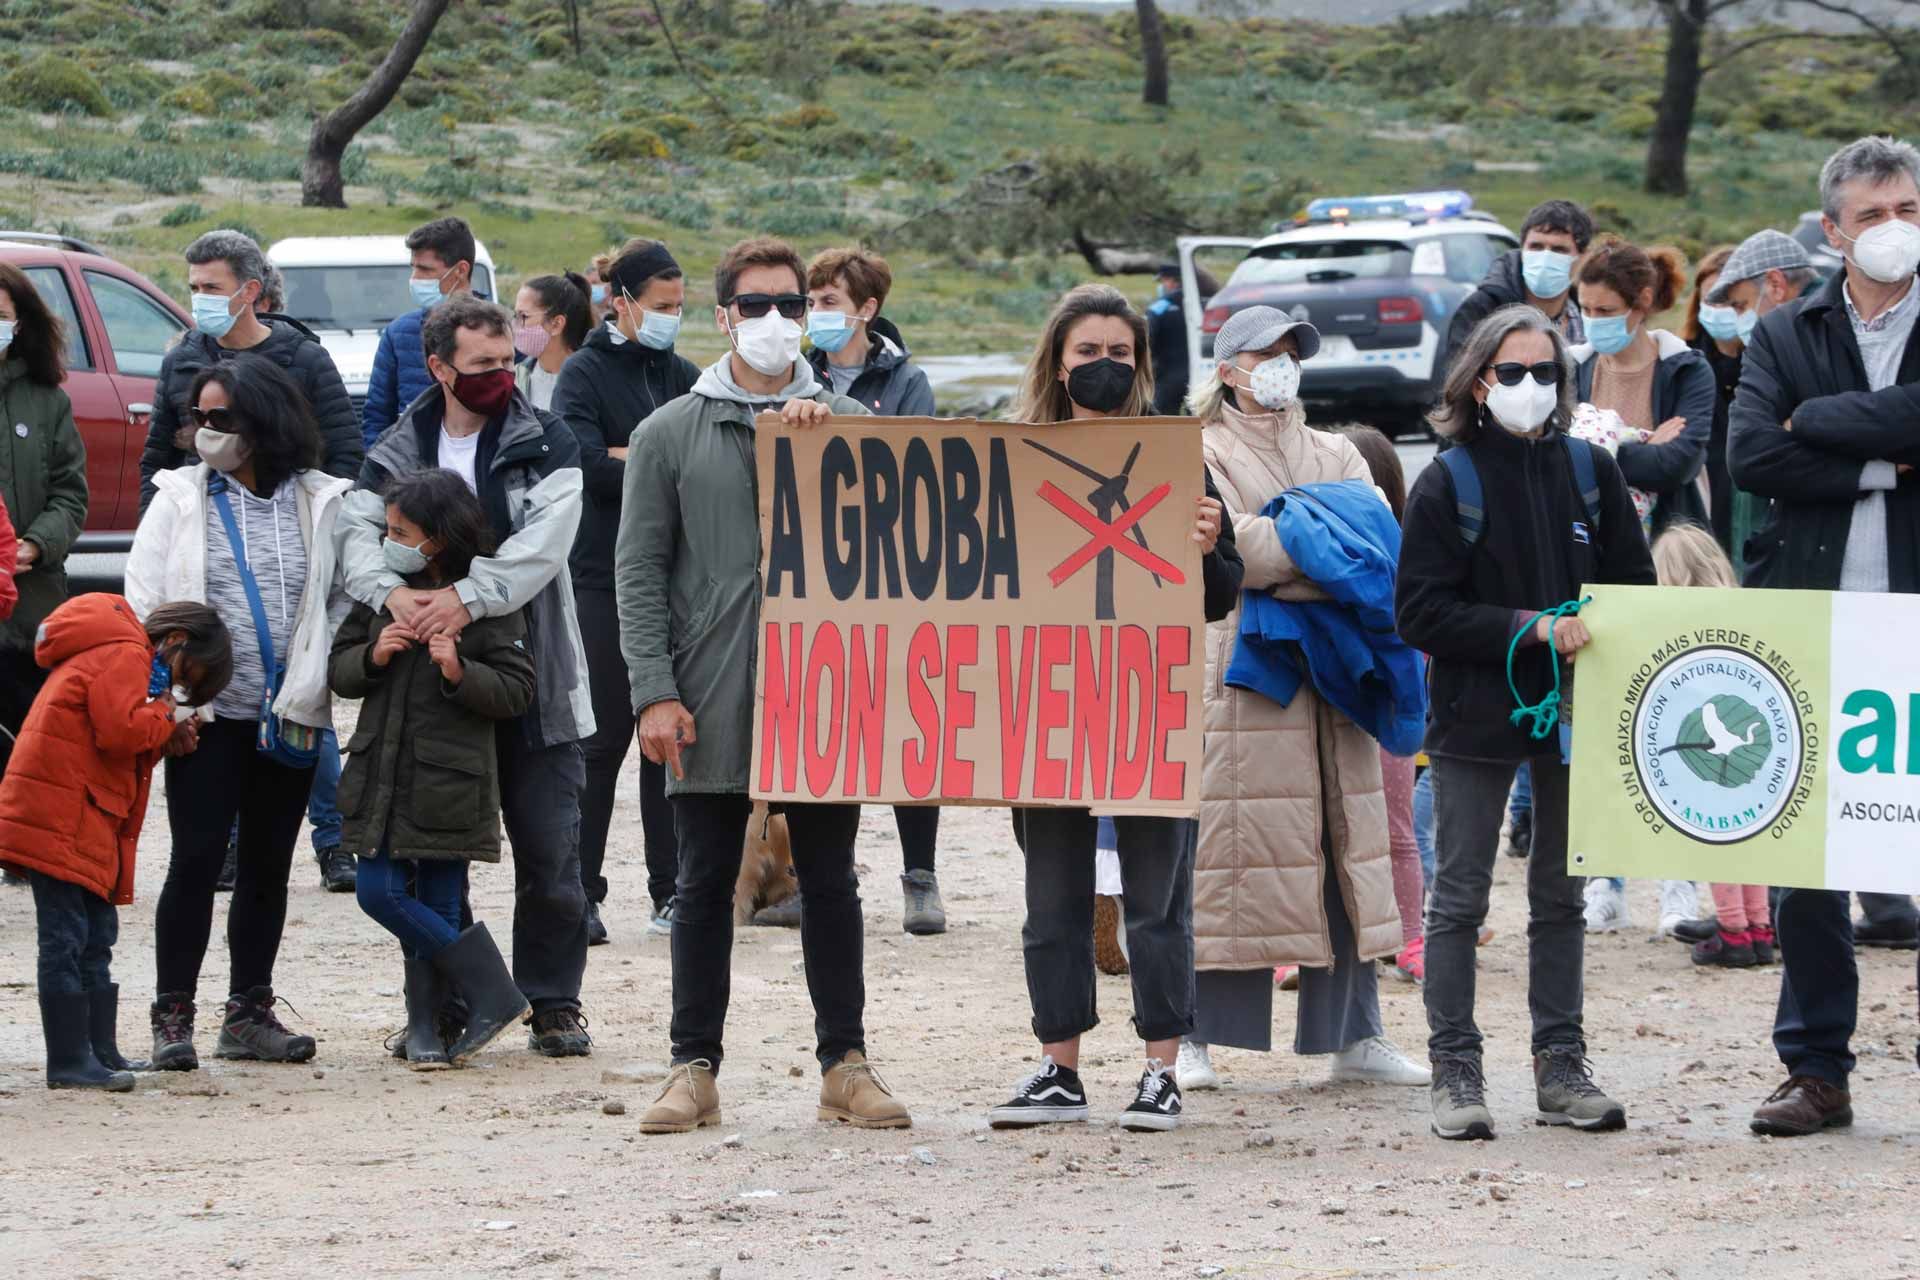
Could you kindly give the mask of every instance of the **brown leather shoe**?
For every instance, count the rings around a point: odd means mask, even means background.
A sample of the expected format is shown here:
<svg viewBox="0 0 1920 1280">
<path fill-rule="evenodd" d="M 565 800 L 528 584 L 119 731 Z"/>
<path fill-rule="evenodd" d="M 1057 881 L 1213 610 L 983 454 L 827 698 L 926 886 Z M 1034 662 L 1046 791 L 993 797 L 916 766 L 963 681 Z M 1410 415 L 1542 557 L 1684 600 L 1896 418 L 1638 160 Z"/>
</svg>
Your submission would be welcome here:
<svg viewBox="0 0 1920 1280">
<path fill-rule="evenodd" d="M 908 1111 L 893 1095 L 890 1088 L 859 1051 L 851 1051 L 824 1074 L 817 1113 L 818 1120 L 846 1123 L 858 1128 L 875 1129 L 912 1127 Z"/>
<path fill-rule="evenodd" d="M 1793 1075 L 1755 1111 L 1750 1128 L 1757 1134 L 1786 1137 L 1811 1135 L 1829 1128 L 1851 1126 L 1853 1119 L 1849 1091 L 1817 1078 L 1803 1075 Z"/>
</svg>

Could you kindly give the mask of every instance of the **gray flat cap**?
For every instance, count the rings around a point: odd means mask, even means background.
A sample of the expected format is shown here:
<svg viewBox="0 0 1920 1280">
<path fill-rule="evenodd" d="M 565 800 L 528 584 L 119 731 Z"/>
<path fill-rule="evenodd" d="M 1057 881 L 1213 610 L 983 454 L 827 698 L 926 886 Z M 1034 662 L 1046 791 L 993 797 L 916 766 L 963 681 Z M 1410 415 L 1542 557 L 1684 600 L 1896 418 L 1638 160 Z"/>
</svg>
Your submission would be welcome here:
<svg viewBox="0 0 1920 1280">
<path fill-rule="evenodd" d="M 1732 286 L 1762 276 L 1771 270 L 1809 269 L 1813 265 L 1804 248 L 1791 237 L 1777 230 L 1765 229 L 1749 237 L 1736 248 L 1721 270 L 1705 300 L 1710 305 L 1724 305 Z"/>
<path fill-rule="evenodd" d="M 1298 347 L 1299 357 L 1303 362 L 1316 354 L 1321 347 L 1321 339 L 1316 327 L 1304 318 L 1298 319 L 1274 307 L 1261 305 L 1250 307 L 1237 312 L 1227 319 L 1217 334 L 1214 345 L 1214 359 L 1219 362 L 1228 361 L 1241 352 L 1265 350 L 1289 333 L 1293 333 Z"/>
</svg>

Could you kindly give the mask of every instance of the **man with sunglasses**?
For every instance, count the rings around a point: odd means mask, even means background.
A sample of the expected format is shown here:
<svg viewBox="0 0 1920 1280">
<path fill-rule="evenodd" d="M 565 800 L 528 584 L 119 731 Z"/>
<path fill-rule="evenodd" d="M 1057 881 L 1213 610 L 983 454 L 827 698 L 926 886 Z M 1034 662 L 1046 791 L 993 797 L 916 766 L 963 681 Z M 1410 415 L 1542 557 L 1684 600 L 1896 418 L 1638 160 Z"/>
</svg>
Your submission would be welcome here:
<svg viewBox="0 0 1920 1280">
<path fill-rule="evenodd" d="M 428 312 L 448 298 L 470 294 L 477 244 L 469 224 L 459 217 L 446 217 L 425 223 L 408 234 L 405 243 L 411 257 L 409 291 L 416 308 L 395 318 L 381 334 L 368 386 L 368 396 L 362 412 L 362 437 L 368 450 L 418 397 L 433 387 L 422 344 L 422 332 Z"/>
<path fill-rule="evenodd" d="M 616 593 L 640 746 L 647 759 L 666 766 L 680 850 L 672 936 L 671 1072 L 658 1099 L 640 1120 L 644 1133 L 688 1132 L 721 1120 L 716 1082 L 729 999 L 734 890 L 751 809 L 748 791 L 754 700 L 754 647 L 761 600 L 754 439 L 756 414 L 776 410 L 791 426 L 864 411 L 859 402 L 831 394 L 799 352 L 808 302 L 802 261 L 784 241 L 754 238 L 728 249 L 715 270 L 716 324 L 732 349 L 702 373 L 691 392 L 651 414 L 631 436 L 616 549 Z M 794 804 L 785 808 L 805 910 L 801 938 L 823 1079 L 816 1116 L 870 1128 L 907 1127 L 909 1114 L 865 1060 L 862 915 L 853 860 L 858 804 Z"/>
</svg>

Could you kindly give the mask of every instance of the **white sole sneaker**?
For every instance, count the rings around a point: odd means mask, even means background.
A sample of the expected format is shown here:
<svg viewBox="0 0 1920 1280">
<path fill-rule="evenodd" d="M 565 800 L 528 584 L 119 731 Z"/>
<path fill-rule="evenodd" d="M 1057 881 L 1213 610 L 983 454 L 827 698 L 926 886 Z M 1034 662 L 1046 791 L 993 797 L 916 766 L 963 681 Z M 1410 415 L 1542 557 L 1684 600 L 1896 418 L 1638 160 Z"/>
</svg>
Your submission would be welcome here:
<svg viewBox="0 0 1920 1280">
<path fill-rule="evenodd" d="M 1180 1127 L 1181 1119 L 1180 1115 L 1167 1115 L 1130 1111 L 1122 1114 L 1119 1120 L 1119 1126 L 1129 1131 L 1140 1132 L 1162 1132 L 1171 1131 Z"/>
<path fill-rule="evenodd" d="M 1012 1108 L 998 1107 L 989 1112 L 990 1127 L 996 1129 L 1011 1129 L 1035 1127 L 1048 1124 L 1069 1123 L 1087 1123 L 1090 1110 L 1085 1104 L 1078 1106 L 1036 1106 Z"/>
</svg>

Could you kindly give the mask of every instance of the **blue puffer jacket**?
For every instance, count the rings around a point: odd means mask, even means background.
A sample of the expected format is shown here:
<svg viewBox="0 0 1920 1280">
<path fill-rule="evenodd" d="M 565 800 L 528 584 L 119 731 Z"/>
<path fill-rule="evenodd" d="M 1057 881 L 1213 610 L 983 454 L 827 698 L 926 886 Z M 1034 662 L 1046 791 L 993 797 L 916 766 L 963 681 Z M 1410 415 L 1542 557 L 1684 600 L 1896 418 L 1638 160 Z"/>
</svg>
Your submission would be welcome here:
<svg viewBox="0 0 1920 1280">
<path fill-rule="evenodd" d="M 371 374 L 361 423 L 364 446 L 369 449 L 399 417 L 401 412 L 432 386 L 432 379 L 426 370 L 422 338 L 423 323 L 428 309 L 424 308 L 400 315 L 382 333 Z"/>
<path fill-rule="evenodd" d="M 1411 755 L 1419 750 L 1427 716 L 1423 661 L 1394 632 L 1395 579 L 1401 532 L 1391 510 L 1369 483 L 1349 480 L 1297 486 L 1269 502 L 1260 514 L 1274 520 L 1283 547 L 1302 573 L 1330 597 L 1328 601 L 1288 602 L 1261 591 L 1244 591 L 1239 640 L 1224 680 L 1229 685 L 1253 690 L 1285 707 L 1306 678 L 1321 696 L 1394 755 Z"/>
</svg>

